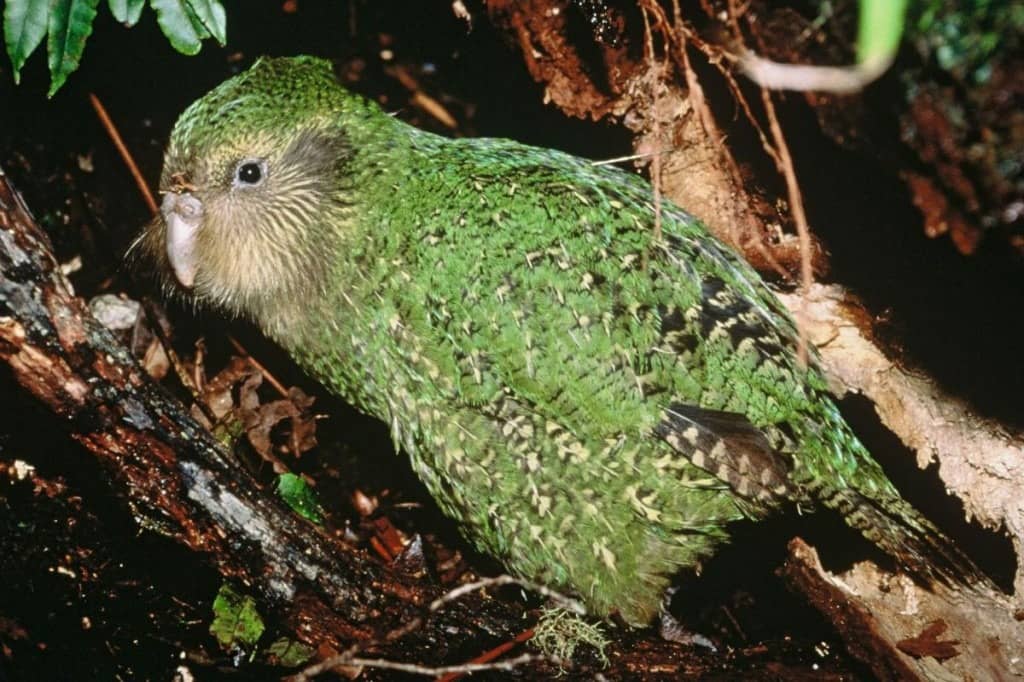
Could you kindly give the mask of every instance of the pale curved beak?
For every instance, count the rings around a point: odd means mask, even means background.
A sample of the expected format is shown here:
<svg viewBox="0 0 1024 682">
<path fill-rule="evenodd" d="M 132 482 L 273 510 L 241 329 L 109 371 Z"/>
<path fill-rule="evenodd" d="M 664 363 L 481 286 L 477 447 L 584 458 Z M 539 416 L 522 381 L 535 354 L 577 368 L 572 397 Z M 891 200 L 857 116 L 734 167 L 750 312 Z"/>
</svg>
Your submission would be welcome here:
<svg viewBox="0 0 1024 682">
<path fill-rule="evenodd" d="M 168 193 L 164 195 L 161 210 L 166 229 L 166 247 L 167 255 L 178 282 L 185 288 L 192 288 L 195 279 L 196 269 L 196 234 L 203 220 L 203 207 L 201 202 L 189 192 L 183 193 Z"/>
</svg>

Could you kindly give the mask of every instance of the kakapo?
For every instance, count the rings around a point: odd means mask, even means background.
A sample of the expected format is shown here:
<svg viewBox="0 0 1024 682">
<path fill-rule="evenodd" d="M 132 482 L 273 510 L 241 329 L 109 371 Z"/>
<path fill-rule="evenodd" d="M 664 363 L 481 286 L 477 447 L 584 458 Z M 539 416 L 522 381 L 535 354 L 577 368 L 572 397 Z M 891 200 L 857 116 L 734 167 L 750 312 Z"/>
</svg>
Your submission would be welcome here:
<svg viewBox="0 0 1024 682">
<path fill-rule="evenodd" d="M 411 127 L 338 84 L 328 61 L 301 57 L 262 60 L 190 105 L 173 128 L 161 179 L 162 211 L 140 240 L 172 285 L 196 300 L 253 320 L 316 379 L 366 413 L 383 420 L 442 510 L 457 521 L 468 539 L 517 574 L 579 595 L 596 616 L 618 611 L 630 624 L 646 624 L 658 613 L 665 590 L 678 570 L 697 567 L 728 540 L 733 522 L 762 519 L 790 506 L 831 508 L 910 571 L 929 579 L 976 570 L 935 527 L 905 501 L 840 416 L 816 364 L 799 362 L 795 324 L 761 278 L 697 220 L 668 201 L 654 208 L 651 187 L 637 176 L 563 153 L 502 139 L 449 139 Z"/>
</svg>

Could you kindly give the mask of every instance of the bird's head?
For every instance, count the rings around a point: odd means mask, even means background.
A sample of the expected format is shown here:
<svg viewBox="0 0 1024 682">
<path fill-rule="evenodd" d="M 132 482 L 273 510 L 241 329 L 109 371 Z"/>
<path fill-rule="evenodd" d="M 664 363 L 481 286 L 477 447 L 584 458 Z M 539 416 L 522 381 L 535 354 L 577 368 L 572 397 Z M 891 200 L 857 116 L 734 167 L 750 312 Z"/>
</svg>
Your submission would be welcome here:
<svg viewBox="0 0 1024 682">
<path fill-rule="evenodd" d="M 338 86 L 329 62 L 307 57 L 259 60 L 250 70 L 227 81 L 191 105 L 176 122 L 166 154 L 160 187 L 162 198 L 161 211 L 138 241 L 143 251 L 155 261 L 169 285 L 195 298 L 262 321 L 279 305 L 298 302 L 322 285 L 353 203 L 351 164 L 353 149 L 348 122 L 355 108 L 365 113 L 367 103 Z"/>
</svg>

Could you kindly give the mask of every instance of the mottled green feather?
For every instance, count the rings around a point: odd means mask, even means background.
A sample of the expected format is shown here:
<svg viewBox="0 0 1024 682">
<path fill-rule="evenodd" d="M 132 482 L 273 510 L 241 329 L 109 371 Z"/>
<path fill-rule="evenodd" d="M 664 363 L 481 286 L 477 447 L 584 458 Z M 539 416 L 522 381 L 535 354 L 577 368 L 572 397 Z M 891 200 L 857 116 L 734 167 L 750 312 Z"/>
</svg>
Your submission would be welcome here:
<svg viewBox="0 0 1024 682">
<path fill-rule="evenodd" d="M 384 421 L 439 505 L 480 549 L 500 559 L 511 571 L 581 595 L 596 614 L 618 611 L 631 623 L 646 623 L 655 615 L 674 572 L 697 567 L 729 538 L 730 523 L 767 516 L 788 505 L 834 507 L 857 529 L 921 575 L 939 575 L 971 568 L 926 520 L 905 503 L 838 414 L 819 370 L 798 363 L 794 325 L 758 275 L 684 211 L 667 202 L 661 206 L 661 239 L 655 238 L 651 188 L 636 176 L 555 151 L 495 139 L 451 140 L 413 129 L 337 85 L 326 61 L 300 58 L 262 61 L 189 107 L 174 130 L 164 170 L 164 187 L 194 193 L 204 204 L 194 295 L 254 319 L 313 375 L 358 407 Z M 263 186 L 239 190 L 231 175 L 245 158 L 265 159 L 269 172 Z M 161 221 L 143 238 L 147 251 L 165 265 Z"/>
</svg>

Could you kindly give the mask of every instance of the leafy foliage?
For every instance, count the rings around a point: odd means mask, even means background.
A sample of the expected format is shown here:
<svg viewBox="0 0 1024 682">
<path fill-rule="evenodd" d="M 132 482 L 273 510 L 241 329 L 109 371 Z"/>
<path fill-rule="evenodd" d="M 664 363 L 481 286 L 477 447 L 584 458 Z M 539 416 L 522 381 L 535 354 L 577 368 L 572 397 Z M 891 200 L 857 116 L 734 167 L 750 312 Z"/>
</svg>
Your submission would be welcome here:
<svg viewBox="0 0 1024 682">
<path fill-rule="evenodd" d="M 284 500 L 294 511 L 310 521 L 319 524 L 323 523 L 323 516 L 320 510 L 320 506 L 315 494 L 303 478 L 291 473 L 286 473 L 279 476 L 278 485 L 278 492 Z"/>
<path fill-rule="evenodd" d="M 213 603 L 214 619 L 210 626 L 210 633 L 215 636 L 221 646 L 228 651 L 238 648 L 253 648 L 263 633 L 265 626 L 253 599 L 238 592 L 225 582 L 221 587 Z"/>
<path fill-rule="evenodd" d="M 129 27 L 134 26 L 138 21 L 145 4 L 145 0 L 109 0 L 109 6 L 115 19 Z"/>
<path fill-rule="evenodd" d="M 860 0 L 859 9 L 857 48 L 858 64 L 866 64 L 874 62 L 890 64 L 898 49 L 903 34 L 906 9 L 908 0 Z"/>
<path fill-rule="evenodd" d="M 69 75 L 77 69 L 96 16 L 99 0 L 6 0 L 3 16 L 5 46 L 12 65 L 15 82 L 20 82 L 21 69 L 46 35 L 49 68 L 51 79 L 48 95 L 52 96 L 59 90 Z M 221 45 L 226 44 L 226 13 L 220 0 L 149 0 L 149 5 L 156 12 L 158 24 L 172 46 L 182 54 L 193 55 L 200 51 L 203 39 L 212 37 Z M 108 6 L 116 20 L 130 27 L 139 21 L 147 0 L 108 0 Z"/>
<path fill-rule="evenodd" d="M 7 0 L 4 12 L 4 36 L 8 54 L 12 63 L 15 82 L 20 82 L 20 70 L 27 58 L 37 47 L 46 33 L 49 0 Z"/>
<path fill-rule="evenodd" d="M 992 73 L 993 61 L 1003 61 L 1001 55 L 1014 55 L 1024 41 L 1024 2 L 1017 0 L 1000 1 L 992 0 L 922 0 L 912 5 L 911 40 L 920 53 L 958 80 L 979 83 L 984 83 Z"/>
<path fill-rule="evenodd" d="M 230 652 L 244 652 L 256 657 L 256 647 L 266 628 L 253 598 L 238 591 L 225 582 L 219 590 L 213 603 L 214 618 L 210 625 L 209 630 L 223 650 Z M 295 667 L 309 660 L 316 653 L 310 646 L 286 637 L 279 637 L 266 648 L 261 657 L 269 664 L 287 667 Z"/>
<path fill-rule="evenodd" d="M 52 96 L 63 84 L 70 73 L 77 69 L 86 41 L 92 29 L 92 23 L 95 18 L 98 0 L 57 0 L 49 6 L 47 50 L 49 68 L 51 75 L 51 84 L 48 95 Z"/>
<path fill-rule="evenodd" d="M 283 637 L 276 640 L 267 648 L 266 653 L 270 661 L 285 667 L 293 667 L 301 665 L 310 659 L 316 653 L 314 649 L 298 641 Z"/>
</svg>

